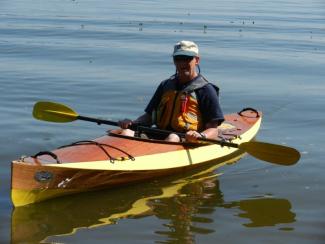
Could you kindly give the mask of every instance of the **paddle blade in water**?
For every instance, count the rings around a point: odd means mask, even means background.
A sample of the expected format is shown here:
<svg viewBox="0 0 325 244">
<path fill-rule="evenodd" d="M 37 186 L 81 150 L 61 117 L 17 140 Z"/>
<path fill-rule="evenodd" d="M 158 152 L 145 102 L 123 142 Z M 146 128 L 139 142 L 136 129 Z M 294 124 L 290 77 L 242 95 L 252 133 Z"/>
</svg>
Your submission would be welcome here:
<svg viewBox="0 0 325 244">
<path fill-rule="evenodd" d="M 293 148 L 280 145 L 272 144 L 263 142 L 251 141 L 253 142 L 248 142 L 240 144 L 239 148 L 245 151 L 255 157 L 262 160 L 276 164 L 283 165 L 292 165 L 296 163 L 300 158 L 300 154 L 297 150 Z"/>
<path fill-rule="evenodd" d="M 45 101 L 38 101 L 34 106 L 33 110 L 33 114 L 34 118 L 41 120 L 46 121 L 61 123 L 70 122 L 75 120 L 78 118 L 78 114 L 70 108 L 65 105 L 57 103 Z"/>
</svg>

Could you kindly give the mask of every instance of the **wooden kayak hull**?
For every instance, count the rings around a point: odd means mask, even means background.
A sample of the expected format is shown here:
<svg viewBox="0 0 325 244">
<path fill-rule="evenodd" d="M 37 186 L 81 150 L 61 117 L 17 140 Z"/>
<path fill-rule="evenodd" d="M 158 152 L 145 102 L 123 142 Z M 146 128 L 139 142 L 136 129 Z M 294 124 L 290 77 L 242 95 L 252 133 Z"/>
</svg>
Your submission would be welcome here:
<svg viewBox="0 0 325 244">
<path fill-rule="evenodd" d="M 29 157 L 13 161 L 11 165 L 12 179 L 11 195 L 12 201 L 15 207 L 21 206 L 64 195 L 125 185 L 174 174 L 178 174 L 210 164 L 225 164 L 242 153 L 239 149 L 212 144 L 165 143 L 161 141 L 136 138 L 121 137 L 111 134 L 96 139 L 71 146 L 60 148 L 51 152 L 58 158 L 59 163 L 50 155 L 41 155 L 37 157 Z M 225 115 L 226 120 L 220 130 L 220 137 L 235 143 L 240 143 L 250 141 L 256 136 L 261 124 L 261 114 L 250 110 L 238 114 Z"/>
</svg>

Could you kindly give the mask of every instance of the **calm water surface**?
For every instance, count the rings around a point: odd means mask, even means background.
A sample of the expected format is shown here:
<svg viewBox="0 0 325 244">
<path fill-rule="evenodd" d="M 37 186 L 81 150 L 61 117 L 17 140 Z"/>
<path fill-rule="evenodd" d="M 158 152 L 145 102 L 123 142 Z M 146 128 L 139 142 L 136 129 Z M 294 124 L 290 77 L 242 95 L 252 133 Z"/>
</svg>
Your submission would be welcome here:
<svg viewBox="0 0 325 244">
<path fill-rule="evenodd" d="M 0 5 L 0 144 L 0 243 L 217 243 L 317 243 L 324 243 L 325 213 L 325 170 L 325 106 L 325 4 L 323 0 L 297 1 L 290 0 L 262 1 L 253 0 L 223 1 L 202 0 L 198 2 L 178 1 L 115 1 L 63 0 L 43 1 L 1 0 Z M 115 120 L 127 117 L 134 118 L 142 112 L 158 83 L 173 73 L 174 69 L 171 59 L 172 45 L 182 39 L 195 40 L 200 46 L 202 59 L 201 70 L 206 77 L 220 86 L 222 91 L 221 102 L 225 113 L 238 111 L 245 107 L 254 107 L 264 112 L 264 121 L 257 139 L 296 147 L 303 155 L 297 165 L 289 167 L 276 166 L 246 156 L 237 163 L 219 168 L 210 168 L 184 175 L 113 190 L 76 195 L 16 209 L 12 207 L 10 197 L 10 161 L 24 155 L 30 155 L 79 140 L 94 138 L 105 133 L 106 127 L 84 122 L 65 124 L 53 124 L 34 120 L 31 115 L 33 104 L 40 100 L 51 100 L 68 104 L 81 114 Z"/>
</svg>

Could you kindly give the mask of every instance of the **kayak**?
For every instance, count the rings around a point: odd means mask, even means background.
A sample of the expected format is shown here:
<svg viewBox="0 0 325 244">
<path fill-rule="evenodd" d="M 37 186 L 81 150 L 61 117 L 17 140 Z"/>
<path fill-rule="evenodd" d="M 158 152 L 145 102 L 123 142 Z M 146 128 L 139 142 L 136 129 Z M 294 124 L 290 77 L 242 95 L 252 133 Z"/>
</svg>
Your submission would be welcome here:
<svg viewBox="0 0 325 244">
<path fill-rule="evenodd" d="M 191 143 L 187 142 L 175 143 L 140 137 L 131 137 L 119 135 L 113 130 L 98 139 L 76 142 L 51 151 L 43 151 L 31 156 L 22 158 L 11 163 L 12 172 L 11 183 L 11 196 L 13 204 L 16 207 L 34 203 L 65 195 L 125 185 L 192 170 L 207 164 L 221 164 L 243 153 L 241 149 L 212 143 Z M 239 144 L 253 140 L 259 130 L 263 114 L 253 109 L 245 109 L 238 113 L 225 115 L 225 120 L 219 128 L 219 139 L 225 142 L 237 143 Z"/>
<path fill-rule="evenodd" d="M 12 161 L 11 194 L 12 202 L 15 207 L 26 205 L 65 195 L 121 186 L 145 181 L 156 178 L 170 175 L 179 174 L 211 164 L 224 164 L 244 153 L 239 147 L 227 146 L 227 143 L 240 144 L 252 141 L 260 129 L 262 118 L 262 113 L 251 108 L 247 108 L 238 113 L 227 114 L 224 121 L 219 128 L 218 141 L 225 143 L 213 143 L 201 141 L 196 143 L 184 142 L 176 143 L 147 138 L 142 132 L 136 137 L 122 136 L 114 130 L 103 136 L 93 140 L 81 141 L 66 145 L 51 151 L 43 151 L 31 156 Z"/>
</svg>

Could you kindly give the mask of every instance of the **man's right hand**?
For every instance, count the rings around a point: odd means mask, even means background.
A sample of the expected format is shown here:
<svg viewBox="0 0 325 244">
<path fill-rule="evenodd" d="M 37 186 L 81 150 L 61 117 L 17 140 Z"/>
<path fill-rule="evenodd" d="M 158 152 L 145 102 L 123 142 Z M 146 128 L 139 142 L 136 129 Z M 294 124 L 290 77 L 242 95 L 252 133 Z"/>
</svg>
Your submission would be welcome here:
<svg viewBox="0 0 325 244">
<path fill-rule="evenodd" d="M 123 129 L 126 129 L 130 127 L 133 123 L 133 121 L 129 119 L 126 119 L 118 121 L 118 125 Z"/>
</svg>

